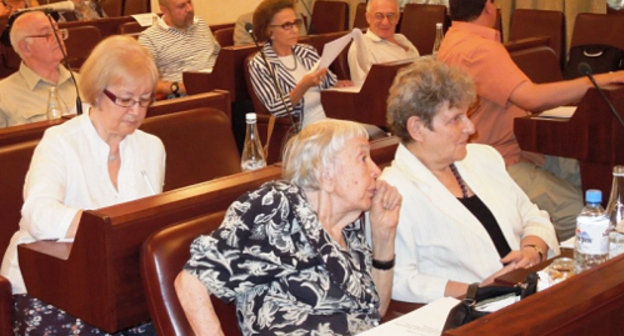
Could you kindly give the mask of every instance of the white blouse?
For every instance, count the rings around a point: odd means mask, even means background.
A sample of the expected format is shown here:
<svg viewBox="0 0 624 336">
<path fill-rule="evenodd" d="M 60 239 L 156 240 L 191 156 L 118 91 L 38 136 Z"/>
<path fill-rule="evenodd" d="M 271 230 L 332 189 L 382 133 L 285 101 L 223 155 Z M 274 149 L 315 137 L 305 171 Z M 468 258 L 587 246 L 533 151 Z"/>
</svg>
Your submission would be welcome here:
<svg viewBox="0 0 624 336">
<path fill-rule="evenodd" d="M 110 179 L 108 169 L 108 159 L 109 147 L 97 133 L 87 113 L 61 124 L 48 129 L 35 149 L 26 178 L 24 186 L 24 204 L 21 211 L 22 215 L 19 225 L 19 230 L 13 236 L 4 257 L 0 273 L 11 281 L 14 294 L 26 292 L 17 259 L 17 245 L 45 239 L 57 239 L 65 237 L 73 218 L 80 209 L 87 210 L 100 208 L 137 199 L 162 192 L 165 169 L 165 149 L 159 138 L 139 130 L 125 137 L 119 145 L 121 164 L 118 174 L 118 189 L 115 188 Z"/>
</svg>

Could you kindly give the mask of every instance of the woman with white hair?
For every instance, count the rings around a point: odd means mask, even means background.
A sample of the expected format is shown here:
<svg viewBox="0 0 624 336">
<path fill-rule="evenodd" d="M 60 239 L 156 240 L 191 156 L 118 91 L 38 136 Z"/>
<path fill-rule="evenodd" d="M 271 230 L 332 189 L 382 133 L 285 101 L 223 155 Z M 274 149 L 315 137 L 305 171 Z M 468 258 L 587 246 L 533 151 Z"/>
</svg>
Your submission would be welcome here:
<svg viewBox="0 0 624 336">
<path fill-rule="evenodd" d="M 24 186 L 24 203 L 18 231 L 13 236 L 2 263 L 1 274 L 9 279 L 12 285 L 15 303 L 14 316 L 14 330 L 17 335 L 44 334 L 65 335 L 74 334 L 87 335 L 104 333 L 99 330 L 62 311 L 27 294 L 18 263 L 17 245 L 38 240 L 52 240 L 75 237 L 83 210 L 100 208 L 149 196 L 162 191 L 165 169 L 165 150 L 161 140 L 138 129 L 145 117 L 147 108 L 153 101 L 155 87 L 158 79 L 158 72 L 150 54 L 131 37 L 115 36 L 106 39 L 97 45 L 81 69 L 80 89 L 83 97 L 92 107 L 89 111 L 60 125 L 47 129 L 34 152 Z M 123 334 L 143 334 L 144 327 Z"/>
<path fill-rule="evenodd" d="M 283 165 L 283 180 L 266 183 L 258 189 L 244 194 L 230 206 L 220 227 L 209 235 L 199 237 L 191 244 L 191 257 L 175 281 L 176 291 L 188 319 L 196 334 L 221 335 L 222 330 L 209 298 L 210 292 L 225 301 L 235 301 L 242 334 L 354 334 L 375 326 L 389 305 L 394 261 L 394 239 L 401 199 L 395 188 L 377 180 L 380 170 L 370 158 L 367 133 L 363 126 L 350 121 L 324 120 L 309 125 L 287 142 Z M 368 212 L 372 239 L 372 249 L 367 243 L 364 232 L 363 212 Z"/>
</svg>

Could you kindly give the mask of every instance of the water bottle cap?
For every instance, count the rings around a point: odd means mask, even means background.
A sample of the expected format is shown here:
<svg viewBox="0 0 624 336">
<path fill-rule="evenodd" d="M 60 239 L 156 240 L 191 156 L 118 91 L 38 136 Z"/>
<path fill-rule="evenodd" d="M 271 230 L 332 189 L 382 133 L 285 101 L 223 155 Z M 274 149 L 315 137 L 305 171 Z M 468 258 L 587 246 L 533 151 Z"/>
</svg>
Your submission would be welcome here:
<svg viewBox="0 0 624 336">
<path fill-rule="evenodd" d="M 587 189 L 586 192 L 585 196 L 587 204 L 588 203 L 600 203 L 602 200 L 602 195 L 601 190 L 595 189 Z"/>
<path fill-rule="evenodd" d="M 621 165 L 617 165 L 613 167 L 613 175 L 616 176 L 624 176 L 624 166 Z"/>
<path fill-rule="evenodd" d="M 246 120 L 247 122 L 251 122 L 255 123 L 257 119 L 256 113 L 247 113 L 246 116 Z"/>
<path fill-rule="evenodd" d="M 443 23 L 441 22 L 437 22 L 436 24 L 436 28 L 440 29 L 441 27 L 442 29 Z"/>
</svg>

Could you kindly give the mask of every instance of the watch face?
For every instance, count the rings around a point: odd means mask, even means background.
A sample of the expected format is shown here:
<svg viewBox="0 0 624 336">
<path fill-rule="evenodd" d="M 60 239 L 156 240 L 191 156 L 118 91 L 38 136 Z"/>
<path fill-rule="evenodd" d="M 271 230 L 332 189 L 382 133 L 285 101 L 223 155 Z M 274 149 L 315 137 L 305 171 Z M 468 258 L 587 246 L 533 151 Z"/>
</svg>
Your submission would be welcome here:
<svg viewBox="0 0 624 336">
<path fill-rule="evenodd" d="M 178 82 L 173 82 L 170 87 L 170 88 L 173 93 L 177 93 L 179 89 L 179 87 L 177 83 Z"/>
</svg>

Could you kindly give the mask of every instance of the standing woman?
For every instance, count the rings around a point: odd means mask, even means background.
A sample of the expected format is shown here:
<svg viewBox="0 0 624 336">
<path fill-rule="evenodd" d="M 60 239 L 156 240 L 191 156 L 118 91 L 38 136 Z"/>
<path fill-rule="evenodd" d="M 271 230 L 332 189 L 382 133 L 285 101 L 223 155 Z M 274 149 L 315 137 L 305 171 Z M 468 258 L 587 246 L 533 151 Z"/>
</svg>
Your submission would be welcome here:
<svg viewBox="0 0 624 336">
<path fill-rule="evenodd" d="M 58 126 L 47 129 L 34 152 L 24 186 L 24 203 L 18 232 L 14 234 L 4 257 L 0 273 L 9 279 L 12 285 L 14 301 L 14 330 L 16 334 L 93 335 L 104 334 L 99 330 L 70 315 L 27 294 L 18 263 L 17 245 L 42 240 L 51 240 L 75 237 L 83 210 L 96 209 L 160 193 L 164 182 L 165 164 L 165 151 L 162 142 L 156 137 L 138 130 L 145 117 L 147 108 L 153 100 L 158 73 L 151 56 L 135 39 L 118 35 L 104 40 L 97 45 L 81 69 L 80 89 L 83 97 L 92 107 L 89 111 Z M 143 334 L 146 330 L 140 326 L 124 334 Z"/>
<path fill-rule="evenodd" d="M 290 0 L 264 0 L 258 6 L 253 15 L 253 30 L 259 41 L 265 42 L 263 49 L 270 67 L 274 73 L 282 94 L 276 89 L 269 69 L 259 52 L 252 60 L 249 65 L 250 75 L 253 89 L 270 113 L 279 117 L 288 115 L 289 111 L 296 117 L 300 118 L 301 127 L 304 127 L 313 122 L 326 118 L 320 99 L 320 91 L 337 85 L 342 86 L 350 85 L 348 81 L 338 81 L 335 75 L 326 68 L 310 71 L 320 57 L 316 50 L 311 46 L 297 43 L 302 22 L 294 10 L 294 2 Z"/>
</svg>

